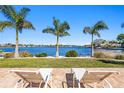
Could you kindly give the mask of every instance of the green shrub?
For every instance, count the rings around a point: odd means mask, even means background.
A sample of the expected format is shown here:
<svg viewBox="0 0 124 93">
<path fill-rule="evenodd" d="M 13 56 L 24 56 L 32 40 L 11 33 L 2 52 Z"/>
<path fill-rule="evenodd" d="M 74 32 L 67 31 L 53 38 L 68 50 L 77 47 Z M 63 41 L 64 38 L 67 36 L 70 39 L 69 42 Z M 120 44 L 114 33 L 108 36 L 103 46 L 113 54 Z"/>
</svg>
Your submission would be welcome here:
<svg viewBox="0 0 124 93">
<path fill-rule="evenodd" d="M 75 50 L 71 50 L 66 53 L 66 57 L 77 57 L 78 55 L 78 54 Z"/>
<path fill-rule="evenodd" d="M 28 52 L 24 51 L 26 52 L 22 52 L 20 53 L 20 57 L 31 57 L 32 55 Z"/>
<path fill-rule="evenodd" d="M 34 56 L 39 57 L 44 57 L 48 56 L 47 53 L 39 53 L 41 54 L 37 54 Z"/>
<path fill-rule="evenodd" d="M 116 55 L 115 58 L 116 59 L 124 60 L 124 54 L 118 54 L 120 55 Z"/>
<path fill-rule="evenodd" d="M 0 49 L 0 53 L 3 53 L 5 51 L 1 50 Z"/>
<path fill-rule="evenodd" d="M 14 56 L 14 52 L 10 53 L 6 53 L 4 56 L 4 58 L 13 58 Z"/>
</svg>

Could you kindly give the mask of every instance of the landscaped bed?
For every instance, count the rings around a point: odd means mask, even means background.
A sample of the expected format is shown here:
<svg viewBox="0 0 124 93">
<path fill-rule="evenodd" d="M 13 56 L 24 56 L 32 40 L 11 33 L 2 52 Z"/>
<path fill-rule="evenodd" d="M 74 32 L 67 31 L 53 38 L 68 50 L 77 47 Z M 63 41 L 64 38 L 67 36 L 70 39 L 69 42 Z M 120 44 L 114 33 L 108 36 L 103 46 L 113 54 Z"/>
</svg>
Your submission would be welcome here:
<svg viewBox="0 0 124 93">
<path fill-rule="evenodd" d="M 74 68 L 79 67 L 85 67 L 90 68 L 99 67 L 103 68 L 101 67 L 106 67 L 110 68 L 111 67 L 115 68 L 120 67 L 124 67 L 124 61 L 122 60 L 123 61 L 115 60 L 100 59 L 84 58 L 58 58 L 60 59 L 52 58 L 28 58 L 30 59 L 26 58 L 24 59 L 0 59 L 0 67 L 3 68 L 48 68 L 46 67 L 51 68 L 69 68 L 74 67 L 72 68 L 76 67 Z"/>
</svg>

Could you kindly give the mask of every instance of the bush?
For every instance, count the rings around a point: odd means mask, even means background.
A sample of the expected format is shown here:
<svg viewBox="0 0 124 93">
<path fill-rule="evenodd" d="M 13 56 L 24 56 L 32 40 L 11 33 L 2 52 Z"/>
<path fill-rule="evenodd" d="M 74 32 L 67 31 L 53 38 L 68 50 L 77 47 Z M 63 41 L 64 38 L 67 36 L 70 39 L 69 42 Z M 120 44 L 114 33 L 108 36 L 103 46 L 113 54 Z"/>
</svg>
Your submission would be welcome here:
<svg viewBox="0 0 124 93">
<path fill-rule="evenodd" d="M 37 54 L 34 56 L 39 57 L 44 57 L 48 56 L 47 53 L 39 53 L 41 54 Z"/>
<path fill-rule="evenodd" d="M 105 58 L 105 54 L 102 52 L 95 52 L 94 55 L 95 58 Z"/>
<path fill-rule="evenodd" d="M 124 54 L 118 54 L 120 55 L 116 55 L 115 58 L 116 59 L 124 60 Z"/>
<path fill-rule="evenodd" d="M 14 56 L 14 52 L 10 53 L 6 53 L 4 56 L 4 58 L 13 58 Z"/>
<path fill-rule="evenodd" d="M 0 53 L 3 53 L 5 51 L 1 50 L 0 49 Z"/>
<path fill-rule="evenodd" d="M 75 50 L 71 50 L 66 53 L 66 57 L 77 57 L 78 55 L 78 54 Z"/>
<path fill-rule="evenodd" d="M 115 55 L 111 53 L 108 54 L 106 51 L 106 53 L 102 52 L 95 52 L 94 55 L 95 58 L 108 58 L 112 59 L 115 58 Z"/>
<path fill-rule="evenodd" d="M 31 57 L 32 55 L 28 52 L 21 52 L 20 55 L 20 57 Z"/>
</svg>

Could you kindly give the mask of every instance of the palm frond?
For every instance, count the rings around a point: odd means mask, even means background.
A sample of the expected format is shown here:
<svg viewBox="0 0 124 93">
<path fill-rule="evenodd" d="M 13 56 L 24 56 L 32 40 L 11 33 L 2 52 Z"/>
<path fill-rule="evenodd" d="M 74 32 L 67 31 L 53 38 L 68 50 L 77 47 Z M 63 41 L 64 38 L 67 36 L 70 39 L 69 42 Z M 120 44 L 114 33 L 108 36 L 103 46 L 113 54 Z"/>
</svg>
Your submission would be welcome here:
<svg viewBox="0 0 124 93">
<path fill-rule="evenodd" d="M 12 25 L 14 24 L 8 21 L 0 21 L 0 31 L 2 31 L 6 28 L 8 27 L 13 28 L 14 26 Z"/>
<path fill-rule="evenodd" d="M 60 23 L 60 21 L 54 17 L 53 19 L 53 23 L 54 27 L 48 27 L 41 32 L 46 33 L 50 33 L 56 36 L 61 36 L 59 37 L 68 36 L 71 35 L 65 30 L 69 30 L 70 28 L 69 24 L 66 22 Z"/>
<path fill-rule="evenodd" d="M 67 32 L 62 32 L 64 33 L 60 33 L 59 36 L 62 37 L 66 36 L 70 36 L 71 35 Z"/>
<path fill-rule="evenodd" d="M 59 30 L 62 31 L 69 30 L 70 28 L 69 24 L 66 22 L 62 22 L 64 23 L 60 24 Z"/>
<path fill-rule="evenodd" d="M 97 31 L 96 30 L 93 34 L 99 37 L 100 37 L 100 33 Z"/>
<path fill-rule="evenodd" d="M 30 9 L 28 8 L 22 8 L 19 12 L 19 16 L 23 17 L 24 19 L 30 11 Z"/>
<path fill-rule="evenodd" d="M 121 28 L 124 28 L 124 23 L 122 23 L 121 26 Z"/>
<path fill-rule="evenodd" d="M 85 33 L 91 33 L 91 28 L 89 27 L 84 27 L 83 32 L 83 33 L 87 34 Z"/>
<path fill-rule="evenodd" d="M 35 30 L 35 28 L 32 23 L 28 21 L 24 21 L 23 23 L 23 27 L 22 28 L 26 29 L 30 29 Z"/>
<path fill-rule="evenodd" d="M 51 28 L 52 27 L 48 27 L 42 30 L 43 33 L 48 33 L 55 34 L 55 29 Z"/>
<path fill-rule="evenodd" d="M 108 29 L 108 26 L 102 21 L 98 21 L 93 27 L 93 32 L 95 30 L 99 31 L 100 30 Z"/>
<path fill-rule="evenodd" d="M 58 30 L 60 25 L 60 21 L 54 17 L 53 18 L 53 25 L 54 25 L 56 30 Z"/>
<path fill-rule="evenodd" d="M 15 20 L 17 16 L 17 14 L 15 8 L 11 6 L 7 5 L 1 5 L 0 8 L 2 13 L 5 17 L 11 21 L 15 22 L 17 20 Z"/>
</svg>

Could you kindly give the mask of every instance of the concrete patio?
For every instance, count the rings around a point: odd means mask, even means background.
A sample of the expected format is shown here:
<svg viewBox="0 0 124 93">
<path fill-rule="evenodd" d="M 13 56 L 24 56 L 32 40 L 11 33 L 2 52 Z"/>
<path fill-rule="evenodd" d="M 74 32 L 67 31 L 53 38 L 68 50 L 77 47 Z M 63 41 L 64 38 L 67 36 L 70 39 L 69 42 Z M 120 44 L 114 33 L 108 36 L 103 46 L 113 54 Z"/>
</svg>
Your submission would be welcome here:
<svg viewBox="0 0 124 93">
<path fill-rule="evenodd" d="M 0 68 L 0 88 L 13 88 L 17 81 L 18 81 L 19 78 L 20 77 L 16 75 L 16 74 L 8 72 L 11 70 L 29 70 L 36 71 L 40 68 Z M 124 88 L 124 68 L 86 68 L 87 71 L 117 71 L 120 73 L 118 74 L 113 74 L 106 78 L 112 85 L 112 87 L 117 88 Z M 63 86 L 62 81 L 66 81 L 66 73 L 70 73 L 71 71 L 71 69 L 69 68 L 54 68 L 52 72 L 52 88 L 63 88 Z M 95 82 L 93 81 L 91 81 L 92 79 L 92 77 L 89 77 L 85 79 L 84 81 L 87 83 L 91 85 Z M 102 88 L 102 86 L 104 83 L 105 82 L 101 82 L 95 87 Z M 82 87 L 87 87 L 88 89 L 88 86 L 84 84 L 83 85 L 81 84 Z M 67 86 L 65 83 L 64 88 L 67 88 Z M 91 79 L 90 81 L 92 82 L 88 82 L 88 80 L 86 79 Z M 51 82 L 48 83 L 51 84 Z"/>
</svg>

